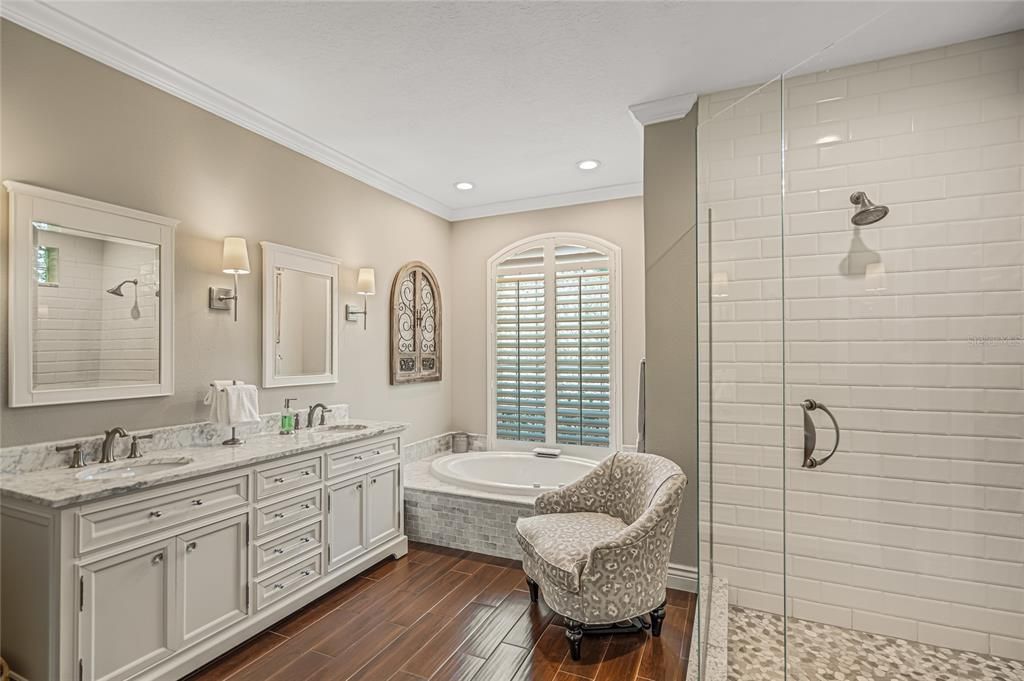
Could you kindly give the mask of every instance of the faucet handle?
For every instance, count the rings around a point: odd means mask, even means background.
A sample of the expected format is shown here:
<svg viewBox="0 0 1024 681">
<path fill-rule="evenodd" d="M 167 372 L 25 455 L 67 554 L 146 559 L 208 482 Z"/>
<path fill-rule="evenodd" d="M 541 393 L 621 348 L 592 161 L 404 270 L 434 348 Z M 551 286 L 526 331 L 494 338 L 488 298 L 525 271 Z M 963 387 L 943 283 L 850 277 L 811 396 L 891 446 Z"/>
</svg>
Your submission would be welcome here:
<svg viewBox="0 0 1024 681">
<path fill-rule="evenodd" d="M 130 459 L 134 459 L 141 458 L 141 449 L 140 440 L 153 440 L 153 434 L 148 434 L 146 435 L 133 435 L 130 448 L 130 452 L 127 458 Z"/>
<path fill-rule="evenodd" d="M 58 446 L 56 447 L 56 451 L 61 453 L 71 451 L 71 461 L 69 465 L 70 468 L 80 468 L 85 467 L 83 452 L 81 443 L 74 443 L 74 444 Z"/>
</svg>

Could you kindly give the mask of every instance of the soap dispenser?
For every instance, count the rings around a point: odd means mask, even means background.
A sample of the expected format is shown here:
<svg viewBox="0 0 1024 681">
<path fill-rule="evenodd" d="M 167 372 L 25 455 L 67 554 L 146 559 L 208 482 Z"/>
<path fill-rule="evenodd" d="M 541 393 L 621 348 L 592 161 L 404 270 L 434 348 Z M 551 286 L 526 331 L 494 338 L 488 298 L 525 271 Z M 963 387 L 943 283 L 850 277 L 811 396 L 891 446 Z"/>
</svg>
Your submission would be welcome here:
<svg viewBox="0 0 1024 681">
<path fill-rule="evenodd" d="M 290 407 L 291 402 L 296 401 L 297 398 L 285 398 L 280 420 L 280 429 L 279 434 L 284 435 L 289 435 L 294 433 L 296 424 L 297 414 L 295 410 Z"/>
</svg>

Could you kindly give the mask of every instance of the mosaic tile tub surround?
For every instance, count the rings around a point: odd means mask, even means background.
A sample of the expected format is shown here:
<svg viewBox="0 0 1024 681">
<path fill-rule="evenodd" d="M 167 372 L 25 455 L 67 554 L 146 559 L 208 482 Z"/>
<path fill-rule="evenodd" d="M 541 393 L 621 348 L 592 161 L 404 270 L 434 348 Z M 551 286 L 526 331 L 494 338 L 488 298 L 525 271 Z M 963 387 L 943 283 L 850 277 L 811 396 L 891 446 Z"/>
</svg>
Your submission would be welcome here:
<svg viewBox="0 0 1024 681">
<path fill-rule="evenodd" d="M 788 652 L 789 681 L 998 681 L 1024 681 L 1024 662 L 977 653 L 950 649 L 793 618 L 789 618 L 789 639 L 787 645 L 783 617 L 765 612 L 733 606 L 729 610 L 728 680 L 733 681 L 784 681 L 784 650 Z"/>
<path fill-rule="evenodd" d="M 56 446 L 80 443 L 87 462 L 98 461 L 104 437 L 102 434 L 77 438 L 0 448 L 0 475 L 26 473 L 55 468 L 66 467 L 70 461 L 71 452 L 56 452 Z M 145 442 L 144 449 L 150 451 L 159 451 L 181 448 L 206 446 L 218 444 L 229 436 L 230 428 L 210 422 L 196 423 L 130 431 L 134 435 L 153 435 L 153 440 Z M 280 412 L 262 413 L 260 422 L 237 427 L 238 437 L 243 439 L 259 434 L 277 433 L 280 425 Z M 349 418 L 349 404 L 344 404 L 329 405 L 331 411 L 326 414 L 326 423 L 332 425 L 346 422 Z M 117 451 L 117 458 L 123 458 L 127 451 Z M 117 447 L 125 447 L 126 443 L 119 443 Z"/>
</svg>

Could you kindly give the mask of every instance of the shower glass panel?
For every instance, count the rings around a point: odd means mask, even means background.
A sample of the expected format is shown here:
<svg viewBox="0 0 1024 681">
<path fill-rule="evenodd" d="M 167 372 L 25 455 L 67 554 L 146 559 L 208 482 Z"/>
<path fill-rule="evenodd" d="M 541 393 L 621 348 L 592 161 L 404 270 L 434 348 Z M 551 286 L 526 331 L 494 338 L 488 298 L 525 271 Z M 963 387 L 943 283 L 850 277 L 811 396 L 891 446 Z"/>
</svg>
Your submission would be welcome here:
<svg viewBox="0 0 1024 681">
<path fill-rule="evenodd" d="M 786 480 L 786 623 L 789 679 L 893 678 L 912 670 L 920 679 L 1023 678 L 1024 634 L 1024 344 L 1020 338 L 1024 320 L 1021 151 L 1024 32 L 834 69 L 857 36 L 851 36 L 788 73 L 782 81 L 785 154 L 784 232 Z"/>
<path fill-rule="evenodd" d="M 729 602 L 736 608 L 783 613 L 783 496 L 782 207 L 782 80 L 775 79 L 761 85 L 713 94 L 698 101 L 698 248 L 699 464 L 701 598 L 698 613 L 701 670 L 710 678 L 717 678 L 726 655 Z M 760 672 L 781 680 L 784 673 L 784 630 L 779 626 L 769 646 L 779 654 L 766 662 Z"/>
<path fill-rule="evenodd" d="M 700 665 L 707 678 L 754 679 L 968 679 L 1024 681 L 1024 31 L 866 63 L 854 63 L 844 55 L 856 33 L 763 86 L 702 96 L 699 101 L 698 155 L 701 570 Z M 728 615 L 716 614 L 713 585 L 727 582 Z"/>
</svg>

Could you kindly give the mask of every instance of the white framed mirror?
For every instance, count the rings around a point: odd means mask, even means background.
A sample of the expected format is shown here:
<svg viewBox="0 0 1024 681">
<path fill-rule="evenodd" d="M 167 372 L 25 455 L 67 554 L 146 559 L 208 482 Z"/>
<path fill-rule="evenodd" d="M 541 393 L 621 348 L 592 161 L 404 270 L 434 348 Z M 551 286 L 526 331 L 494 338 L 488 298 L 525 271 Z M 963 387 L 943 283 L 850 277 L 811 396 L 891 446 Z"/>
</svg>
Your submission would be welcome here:
<svg viewBox="0 0 1024 681">
<path fill-rule="evenodd" d="M 263 387 L 274 387 L 334 383 L 338 381 L 339 342 L 339 299 L 340 261 L 332 257 L 270 242 L 262 241 L 261 245 L 263 254 L 262 352 L 263 360 Z"/>
<path fill-rule="evenodd" d="M 13 181 L 3 182 L 10 196 L 10 234 L 9 265 L 11 276 L 8 307 L 10 356 L 9 405 L 15 407 L 173 395 L 174 230 L 178 220 Z"/>
</svg>

